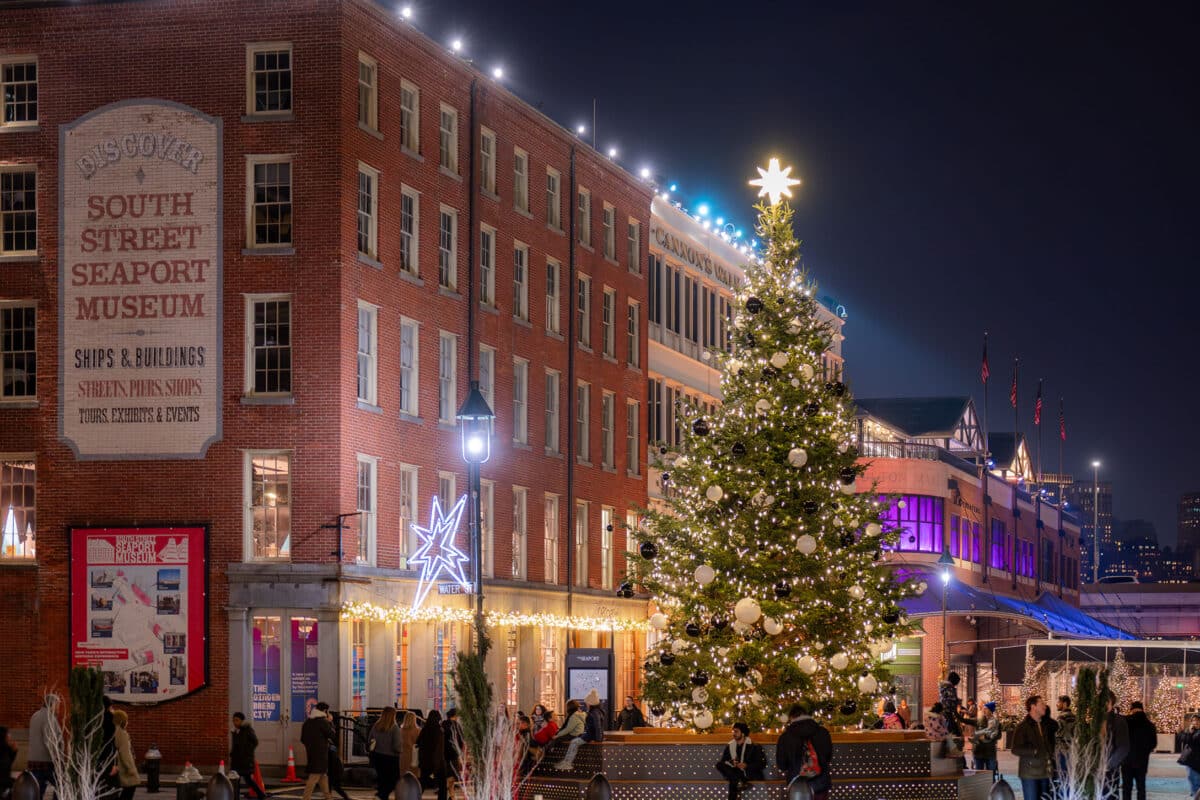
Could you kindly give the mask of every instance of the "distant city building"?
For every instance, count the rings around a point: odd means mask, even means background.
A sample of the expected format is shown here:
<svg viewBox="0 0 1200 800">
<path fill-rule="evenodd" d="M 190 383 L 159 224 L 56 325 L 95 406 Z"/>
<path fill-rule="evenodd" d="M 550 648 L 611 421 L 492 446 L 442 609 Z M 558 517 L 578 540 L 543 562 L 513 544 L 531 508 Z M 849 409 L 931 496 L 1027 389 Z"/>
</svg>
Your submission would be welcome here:
<svg viewBox="0 0 1200 800">
<path fill-rule="evenodd" d="M 1178 521 L 1176 550 L 1180 555 L 1191 559 L 1193 568 L 1196 572 L 1200 574 L 1200 491 L 1186 493 L 1181 496 L 1178 507 Z"/>
<path fill-rule="evenodd" d="M 1067 508 L 1079 516 L 1082 526 L 1081 566 L 1084 582 L 1089 582 L 1093 571 L 1093 559 L 1094 549 L 1092 524 L 1095 517 L 1100 530 L 1100 544 L 1102 550 L 1111 550 L 1114 544 L 1112 509 L 1112 482 L 1102 481 L 1095 485 L 1093 481 L 1077 480 L 1065 489 Z M 1093 516 L 1098 496 L 1098 518 Z M 1105 561 L 1102 555 L 1101 564 Z"/>
<path fill-rule="evenodd" d="M 1198 576 L 1190 558 L 1178 552 L 1172 552 L 1170 548 L 1164 548 L 1156 569 L 1157 578 L 1159 583 L 1186 583 Z"/>
</svg>

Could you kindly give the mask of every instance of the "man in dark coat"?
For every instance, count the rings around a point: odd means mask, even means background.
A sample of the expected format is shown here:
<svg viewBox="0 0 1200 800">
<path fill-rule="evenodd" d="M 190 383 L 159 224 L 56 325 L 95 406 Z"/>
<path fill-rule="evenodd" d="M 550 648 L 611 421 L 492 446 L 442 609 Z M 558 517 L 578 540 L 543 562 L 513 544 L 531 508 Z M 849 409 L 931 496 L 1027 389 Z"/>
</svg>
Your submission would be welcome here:
<svg viewBox="0 0 1200 800">
<path fill-rule="evenodd" d="M 325 800 L 331 800 L 328 775 L 329 767 L 329 749 L 335 738 L 334 729 L 324 710 L 314 707 L 310 712 L 301 729 L 300 740 L 306 752 L 307 770 L 307 778 L 302 800 L 311 800 L 315 788 L 319 783 Z"/>
<path fill-rule="evenodd" d="M 1018 757 L 1018 775 L 1022 788 L 1022 796 L 1027 800 L 1049 800 L 1054 754 L 1054 737 L 1044 720 L 1048 706 L 1039 695 L 1031 695 L 1026 701 L 1027 715 L 1012 733 L 1011 752 Z"/>
<path fill-rule="evenodd" d="M 1185 752 L 1181 753 L 1182 764 L 1186 767 L 1190 790 L 1193 794 L 1200 791 L 1200 714 L 1193 714 L 1189 721 L 1189 728 L 1183 735 L 1181 744 Z"/>
<path fill-rule="evenodd" d="M 1137 700 L 1130 705 L 1131 712 L 1126 718 L 1129 740 L 1129 751 L 1122 764 L 1122 800 L 1131 800 L 1135 784 L 1139 800 L 1146 800 L 1146 781 L 1150 755 L 1157 746 L 1157 729 L 1145 713 L 1143 704 Z"/>
<path fill-rule="evenodd" d="M 624 731 L 632 731 L 636 728 L 646 726 L 646 720 L 641 710 L 636 704 L 632 696 L 626 696 L 624 708 L 619 713 L 617 719 L 617 730 Z"/>
<path fill-rule="evenodd" d="M 1124 717 L 1115 710 L 1115 696 L 1110 689 L 1106 697 L 1107 715 L 1103 725 L 1109 748 L 1109 755 L 1106 765 L 1105 786 L 1112 790 L 1119 785 L 1120 777 L 1120 769 L 1130 749 L 1128 725 Z"/>
<path fill-rule="evenodd" d="M 255 755 L 258 742 L 256 734 L 241 711 L 232 714 L 233 730 L 231 736 L 230 767 L 236 771 L 247 788 L 248 792 L 261 800 L 267 796 L 264 790 L 255 780 Z"/>
<path fill-rule="evenodd" d="M 802 774 L 810 744 L 815 752 L 819 773 L 807 778 L 815 800 L 827 800 L 832 783 L 830 769 L 833 748 L 830 733 L 812 717 L 812 708 L 808 703 L 794 703 L 789 712 L 789 721 L 776 746 L 777 767 L 784 775 L 787 782 Z"/>
<path fill-rule="evenodd" d="M 728 792 L 728 800 L 738 800 L 740 790 L 748 785 L 752 780 L 764 780 L 766 764 L 765 754 L 761 746 L 750 742 L 748 725 L 742 721 L 733 725 L 732 740 L 722 749 L 721 756 L 715 767 L 729 783 Z"/>
</svg>

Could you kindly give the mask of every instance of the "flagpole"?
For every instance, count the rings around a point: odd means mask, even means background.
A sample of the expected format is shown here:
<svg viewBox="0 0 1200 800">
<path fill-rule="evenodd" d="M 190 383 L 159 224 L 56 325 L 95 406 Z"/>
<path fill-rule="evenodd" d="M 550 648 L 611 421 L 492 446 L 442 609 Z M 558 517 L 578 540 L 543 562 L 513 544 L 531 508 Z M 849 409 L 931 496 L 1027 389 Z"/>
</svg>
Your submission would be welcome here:
<svg viewBox="0 0 1200 800">
<path fill-rule="evenodd" d="M 988 334 L 985 330 L 984 337 L 984 347 L 982 373 L 984 388 L 984 403 L 982 459 L 983 531 L 984 550 L 980 555 L 982 562 L 982 582 L 986 585 L 989 581 L 991 539 L 989 517 L 989 492 L 988 481 L 990 470 L 989 464 L 990 456 L 990 445 L 988 437 L 988 404 L 990 368 L 987 357 L 987 344 Z"/>
<path fill-rule="evenodd" d="M 1065 423 L 1064 418 L 1063 399 L 1060 395 L 1060 406 L 1059 423 L 1060 427 L 1059 440 L 1059 474 L 1061 483 L 1063 472 L 1063 461 L 1064 435 L 1063 437 Z M 1061 497 L 1062 491 L 1060 482 L 1060 506 L 1061 504 Z"/>
<path fill-rule="evenodd" d="M 1014 413 L 1014 451 L 1013 456 L 1018 470 L 1020 469 L 1019 446 L 1019 387 L 1018 383 L 1019 373 L 1019 358 L 1014 357 L 1013 376 L 1013 390 L 1011 395 L 1011 399 Z M 1017 474 L 1017 482 L 1019 483 L 1021 475 Z"/>
<path fill-rule="evenodd" d="M 1037 412 L 1036 416 L 1037 428 L 1037 468 L 1036 483 L 1039 491 L 1042 485 L 1042 442 L 1043 444 L 1041 417 L 1043 400 L 1042 399 L 1042 391 L 1043 379 L 1039 379 L 1037 402 Z"/>
</svg>

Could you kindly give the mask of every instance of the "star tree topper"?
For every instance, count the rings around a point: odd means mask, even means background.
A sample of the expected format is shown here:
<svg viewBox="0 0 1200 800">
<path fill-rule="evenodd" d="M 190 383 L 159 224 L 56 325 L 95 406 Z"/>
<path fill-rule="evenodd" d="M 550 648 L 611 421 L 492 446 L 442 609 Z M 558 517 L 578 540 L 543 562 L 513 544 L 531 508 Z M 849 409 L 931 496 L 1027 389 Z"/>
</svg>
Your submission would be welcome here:
<svg viewBox="0 0 1200 800">
<path fill-rule="evenodd" d="M 468 593 L 472 589 L 463 571 L 463 565 L 469 561 L 468 557 L 457 548 L 454 541 L 467 499 L 466 495 L 461 496 L 447 514 L 442 511 L 439 497 L 434 495 L 430 524 L 427 529 L 413 523 L 413 528 L 421 542 L 417 551 L 408 562 L 421 567 L 418 586 L 413 605 L 414 610 L 420 607 L 434 584 L 443 571 Z"/>
<path fill-rule="evenodd" d="M 791 186 L 800 184 L 801 180 L 789 178 L 792 169 L 791 165 L 781 170 L 778 158 L 771 158 L 767 169 L 757 168 L 761 178 L 749 180 L 750 185 L 760 187 L 758 197 L 768 195 L 772 205 L 778 205 L 781 196 L 792 197 Z"/>
</svg>

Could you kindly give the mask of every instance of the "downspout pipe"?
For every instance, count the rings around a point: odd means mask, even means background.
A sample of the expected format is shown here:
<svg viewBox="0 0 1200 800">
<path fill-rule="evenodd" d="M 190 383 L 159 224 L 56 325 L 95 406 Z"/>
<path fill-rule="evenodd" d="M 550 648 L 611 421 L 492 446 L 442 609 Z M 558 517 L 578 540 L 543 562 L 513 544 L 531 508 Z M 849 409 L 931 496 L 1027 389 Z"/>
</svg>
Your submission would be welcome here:
<svg viewBox="0 0 1200 800">
<path fill-rule="evenodd" d="M 573 616 L 573 590 L 575 578 L 574 571 L 578 566 L 574 562 L 576 504 L 574 482 L 576 459 L 576 367 L 575 363 L 576 345 L 576 305 L 577 301 L 575 204 L 577 191 L 576 184 L 576 149 L 573 143 L 569 151 L 568 238 L 568 274 L 562 284 L 566 288 L 568 319 L 567 352 L 567 426 L 566 515 L 568 536 L 566 551 L 567 577 L 567 617 Z"/>
</svg>

